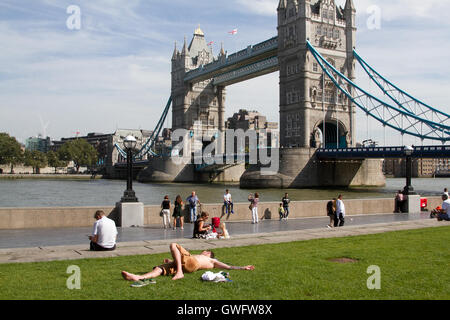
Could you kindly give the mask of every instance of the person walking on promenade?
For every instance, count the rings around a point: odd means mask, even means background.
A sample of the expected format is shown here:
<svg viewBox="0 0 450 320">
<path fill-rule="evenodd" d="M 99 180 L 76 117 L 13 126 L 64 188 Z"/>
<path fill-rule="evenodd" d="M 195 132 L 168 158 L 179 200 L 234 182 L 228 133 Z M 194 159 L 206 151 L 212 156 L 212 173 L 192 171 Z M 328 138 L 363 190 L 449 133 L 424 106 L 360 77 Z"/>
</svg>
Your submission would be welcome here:
<svg viewBox="0 0 450 320">
<path fill-rule="evenodd" d="M 231 194 L 230 194 L 228 189 L 226 189 L 224 196 L 224 202 L 225 210 L 226 214 L 230 214 L 228 213 L 234 214 L 233 205 Z"/>
<path fill-rule="evenodd" d="M 336 198 L 334 198 L 328 202 L 327 205 L 327 215 L 328 215 L 330 219 L 330 223 L 326 226 L 329 228 L 333 228 L 336 214 Z"/>
<path fill-rule="evenodd" d="M 258 219 L 258 212 L 259 194 L 257 193 L 253 194 L 255 195 L 250 194 L 248 198 L 248 200 L 250 203 L 249 209 L 251 210 L 252 216 L 252 224 L 256 224 L 259 222 Z"/>
<path fill-rule="evenodd" d="M 284 220 L 288 221 L 289 212 L 290 214 L 289 207 L 290 200 L 288 194 L 289 193 L 285 193 L 284 198 L 283 196 L 282 201 L 284 212 L 284 217 L 283 215 Z"/>
<path fill-rule="evenodd" d="M 201 205 L 201 204 L 198 197 L 197 196 L 195 191 L 192 191 L 191 195 L 186 199 L 187 204 L 189 205 L 190 213 L 190 222 L 192 223 L 196 222 L 197 218 L 197 205 Z"/>
<path fill-rule="evenodd" d="M 285 210 L 283 206 L 283 203 L 280 203 L 279 206 L 278 210 L 279 216 L 279 221 L 282 221 L 284 218 L 285 214 Z"/>
<path fill-rule="evenodd" d="M 173 223 L 173 229 L 175 230 L 177 225 L 177 221 L 179 218 L 181 230 L 185 229 L 184 228 L 184 217 L 182 207 L 183 207 L 183 203 L 182 199 L 180 195 L 177 195 L 176 199 L 174 203 L 174 207 L 173 216 L 174 220 Z"/>
<path fill-rule="evenodd" d="M 161 210 L 163 221 L 164 230 L 165 229 L 170 228 L 170 213 L 171 205 L 168 194 L 166 195 L 161 205 L 162 211 Z"/>
<path fill-rule="evenodd" d="M 340 227 L 344 226 L 345 222 L 345 216 L 346 214 L 345 209 L 345 205 L 342 199 L 344 197 L 341 195 L 339 195 L 336 202 L 336 213 L 334 226 L 337 227 L 339 222 L 339 227 Z"/>
<path fill-rule="evenodd" d="M 116 239 L 118 232 L 114 221 L 106 217 L 105 213 L 101 210 L 95 211 L 94 217 L 96 221 L 93 228 L 93 232 L 91 236 L 89 236 L 90 244 L 90 251 L 112 251 L 116 249 Z"/>
<path fill-rule="evenodd" d="M 153 268 L 153 271 L 143 275 L 137 275 L 124 271 L 121 272 L 124 279 L 128 281 L 143 281 L 156 278 L 162 275 L 165 276 L 173 276 L 171 280 L 179 280 L 184 278 L 184 273 L 192 273 L 201 270 L 213 269 L 236 270 L 246 270 L 251 271 L 256 268 L 252 265 L 244 266 L 240 267 L 236 266 L 231 266 L 221 262 L 215 258 L 213 251 L 204 251 L 198 255 L 193 255 L 188 251 L 178 244 L 172 243 L 170 246 L 171 255 L 174 260 L 164 259 L 163 264 Z"/>
</svg>

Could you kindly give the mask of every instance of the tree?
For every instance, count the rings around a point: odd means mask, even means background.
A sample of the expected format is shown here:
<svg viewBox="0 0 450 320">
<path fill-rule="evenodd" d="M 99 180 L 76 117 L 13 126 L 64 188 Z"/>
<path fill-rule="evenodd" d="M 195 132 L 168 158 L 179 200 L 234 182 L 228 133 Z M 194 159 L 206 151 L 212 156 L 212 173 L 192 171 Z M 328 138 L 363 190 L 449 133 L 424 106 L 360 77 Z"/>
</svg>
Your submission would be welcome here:
<svg viewBox="0 0 450 320">
<path fill-rule="evenodd" d="M 54 168 L 56 174 L 57 168 L 62 167 L 66 167 L 68 164 L 68 162 L 60 159 L 59 153 L 57 153 L 53 151 L 49 151 L 47 154 L 48 165 Z"/>
<path fill-rule="evenodd" d="M 97 162 L 98 154 L 97 150 L 84 139 L 77 139 L 66 142 L 58 151 L 61 160 L 68 161 L 73 161 L 75 165 L 78 174 L 80 166 L 92 166 Z"/>
<path fill-rule="evenodd" d="M 26 150 L 24 153 L 24 165 L 27 166 L 31 166 L 33 169 L 33 173 L 38 174 L 40 173 L 40 169 L 46 167 L 48 163 L 48 160 L 46 154 L 40 151 L 36 150 L 32 151 Z"/>
<path fill-rule="evenodd" d="M 23 155 L 22 148 L 20 144 L 14 137 L 10 137 L 7 133 L 0 133 L 0 164 L 11 164 L 11 173 L 14 173 L 14 165 L 21 163 L 23 159 Z"/>
</svg>

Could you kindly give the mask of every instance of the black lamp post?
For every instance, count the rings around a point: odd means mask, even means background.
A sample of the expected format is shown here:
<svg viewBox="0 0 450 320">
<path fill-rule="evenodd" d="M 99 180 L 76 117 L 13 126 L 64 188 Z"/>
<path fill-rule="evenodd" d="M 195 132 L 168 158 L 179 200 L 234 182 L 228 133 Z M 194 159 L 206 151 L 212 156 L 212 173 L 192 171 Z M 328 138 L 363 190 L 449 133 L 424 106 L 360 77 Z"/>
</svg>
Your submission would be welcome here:
<svg viewBox="0 0 450 320">
<path fill-rule="evenodd" d="M 138 200 L 132 187 L 133 177 L 133 151 L 135 148 L 137 143 L 136 139 L 132 136 L 127 136 L 124 141 L 124 146 L 127 152 L 127 188 L 124 193 L 124 195 L 121 200 L 121 202 L 128 202 L 126 203 L 134 202 L 138 202 Z"/>
<path fill-rule="evenodd" d="M 404 149 L 406 160 L 406 186 L 404 187 L 403 194 L 406 195 L 415 195 L 414 189 L 411 184 L 412 176 L 412 154 L 414 150 L 411 146 L 405 146 Z"/>
</svg>

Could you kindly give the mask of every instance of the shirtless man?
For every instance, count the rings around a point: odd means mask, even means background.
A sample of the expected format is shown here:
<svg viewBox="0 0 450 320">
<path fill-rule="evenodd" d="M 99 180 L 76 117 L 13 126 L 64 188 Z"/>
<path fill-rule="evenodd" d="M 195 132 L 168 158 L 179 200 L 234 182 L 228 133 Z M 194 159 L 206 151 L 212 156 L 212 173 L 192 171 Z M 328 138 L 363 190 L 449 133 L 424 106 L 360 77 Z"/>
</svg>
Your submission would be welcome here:
<svg viewBox="0 0 450 320">
<path fill-rule="evenodd" d="M 230 266 L 215 259 L 213 251 L 204 251 L 198 255 L 192 255 L 186 250 L 178 244 L 172 243 L 170 246 L 171 253 L 174 260 L 165 259 L 162 265 L 154 267 L 153 271 L 143 275 L 137 275 L 122 271 L 122 275 L 126 281 L 136 281 L 155 278 L 162 275 L 171 275 L 173 276 L 172 280 L 178 280 L 184 278 L 184 273 L 192 273 L 201 270 L 213 269 L 238 270 L 254 270 L 254 266 L 250 265 L 241 267 L 234 266 Z"/>
</svg>

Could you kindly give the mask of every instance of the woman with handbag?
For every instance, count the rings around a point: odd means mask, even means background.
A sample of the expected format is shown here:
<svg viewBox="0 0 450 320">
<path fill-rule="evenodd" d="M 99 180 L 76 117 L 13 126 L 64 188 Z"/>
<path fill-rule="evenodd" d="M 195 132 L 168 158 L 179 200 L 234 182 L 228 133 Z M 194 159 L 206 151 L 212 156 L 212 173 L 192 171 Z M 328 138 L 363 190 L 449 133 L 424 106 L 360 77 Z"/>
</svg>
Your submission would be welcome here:
<svg viewBox="0 0 450 320">
<path fill-rule="evenodd" d="M 257 224 L 258 222 L 258 212 L 259 194 L 255 192 L 254 196 L 251 194 L 249 195 L 248 200 L 250 203 L 249 209 L 251 210 L 252 214 L 252 224 Z"/>
<path fill-rule="evenodd" d="M 177 220 L 179 217 L 181 230 L 185 229 L 184 228 L 184 218 L 182 209 L 183 203 L 182 199 L 180 195 L 178 195 L 174 203 L 174 208 L 173 215 L 172 215 L 174 219 L 173 225 L 173 229 L 175 230 L 177 225 Z"/>
<path fill-rule="evenodd" d="M 170 202 L 169 197 L 170 196 L 166 195 L 161 205 L 162 211 L 161 209 L 160 215 L 163 219 L 163 223 L 164 229 L 170 228 L 170 210 L 171 206 Z"/>
</svg>

